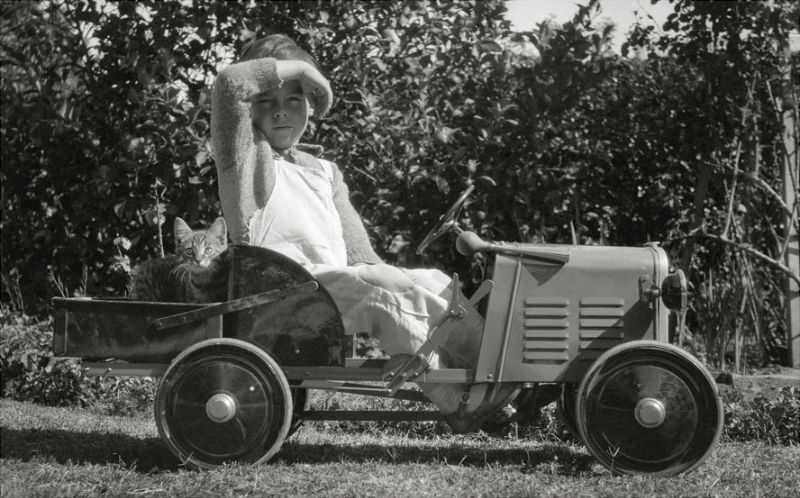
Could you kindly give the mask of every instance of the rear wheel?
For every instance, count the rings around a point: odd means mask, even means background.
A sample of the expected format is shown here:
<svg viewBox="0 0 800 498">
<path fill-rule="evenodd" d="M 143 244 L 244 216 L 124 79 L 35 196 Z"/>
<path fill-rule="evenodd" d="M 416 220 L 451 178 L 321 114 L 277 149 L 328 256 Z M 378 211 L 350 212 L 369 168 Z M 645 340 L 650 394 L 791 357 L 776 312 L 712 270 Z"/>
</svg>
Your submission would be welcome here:
<svg viewBox="0 0 800 498">
<path fill-rule="evenodd" d="M 722 427 L 723 410 L 715 383 L 706 369 L 695 358 L 672 345 L 651 341 L 636 341 L 620 345 L 606 352 L 593 364 L 578 388 L 575 412 L 578 431 L 591 453 L 605 466 L 613 472 L 623 474 L 639 474 L 672 475 L 692 470 L 708 456 L 718 441 Z"/>
<path fill-rule="evenodd" d="M 158 387 L 155 406 L 155 419 L 161 437 L 176 456 L 184 462 L 202 468 L 210 468 L 229 462 L 258 463 L 268 460 L 279 450 L 288 433 L 292 419 L 293 405 L 289 384 L 277 363 L 265 352 L 252 344 L 234 339 L 212 339 L 192 346 L 178 356 L 165 373 Z"/>
</svg>

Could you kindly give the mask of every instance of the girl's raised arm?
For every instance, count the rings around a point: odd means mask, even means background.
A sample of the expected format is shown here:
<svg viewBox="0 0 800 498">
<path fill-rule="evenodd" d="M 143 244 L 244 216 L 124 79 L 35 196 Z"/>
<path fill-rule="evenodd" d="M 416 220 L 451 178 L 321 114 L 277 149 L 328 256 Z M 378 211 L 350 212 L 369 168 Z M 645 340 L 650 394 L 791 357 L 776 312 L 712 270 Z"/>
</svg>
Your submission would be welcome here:
<svg viewBox="0 0 800 498">
<path fill-rule="evenodd" d="M 304 94 L 310 100 L 315 116 L 322 116 L 328 111 L 332 101 L 332 91 L 328 81 L 313 65 L 301 60 L 278 60 L 276 63 L 276 71 L 278 76 L 281 81 L 299 80 Z"/>
<path fill-rule="evenodd" d="M 261 93 L 273 91 L 286 81 L 298 79 L 317 116 L 324 114 L 330 106 L 332 95 L 329 83 L 314 66 L 304 61 L 292 60 L 278 61 L 272 58 L 260 58 L 242 62 L 229 66 L 219 73 L 215 81 L 212 97 L 211 131 L 214 156 L 218 174 L 220 197 L 224 214 L 234 243 L 248 243 L 248 224 L 250 216 L 259 208 L 264 206 L 274 184 L 275 176 L 271 149 L 267 141 L 256 138 L 250 111 L 250 101 Z"/>
</svg>

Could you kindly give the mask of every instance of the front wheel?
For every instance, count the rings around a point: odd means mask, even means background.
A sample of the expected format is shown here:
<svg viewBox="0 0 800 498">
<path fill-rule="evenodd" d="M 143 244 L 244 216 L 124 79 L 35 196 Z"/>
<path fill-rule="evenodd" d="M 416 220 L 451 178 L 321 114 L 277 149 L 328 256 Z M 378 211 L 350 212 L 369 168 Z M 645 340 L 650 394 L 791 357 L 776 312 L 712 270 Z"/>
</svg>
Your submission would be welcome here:
<svg viewBox="0 0 800 498">
<path fill-rule="evenodd" d="M 722 429 L 723 411 L 715 382 L 703 365 L 693 357 L 675 346 L 653 341 L 633 341 L 613 348 L 602 355 L 591 367 L 578 388 L 575 411 L 578 430 L 589 451 L 606 467 L 616 474 L 634 474 L 673 475 L 694 469 L 709 455 L 717 443 Z"/>
</svg>

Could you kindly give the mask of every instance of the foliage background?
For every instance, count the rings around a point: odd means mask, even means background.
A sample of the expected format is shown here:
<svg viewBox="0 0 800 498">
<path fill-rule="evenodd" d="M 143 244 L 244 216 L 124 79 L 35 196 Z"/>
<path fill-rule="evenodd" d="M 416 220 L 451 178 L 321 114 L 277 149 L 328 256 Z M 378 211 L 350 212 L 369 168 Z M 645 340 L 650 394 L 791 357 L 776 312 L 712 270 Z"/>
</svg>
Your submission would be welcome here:
<svg viewBox="0 0 800 498">
<path fill-rule="evenodd" d="M 790 96 L 798 87 L 798 63 L 782 59 L 790 28 L 797 28 L 798 7 L 791 2 L 743 3 L 674 1 L 675 12 L 659 32 L 644 27 L 634 30 L 619 56 L 610 49 L 610 27 L 596 24 L 597 3 L 592 1 L 564 26 L 544 23 L 531 33 L 511 33 L 501 0 L 277 2 L 107 2 L 53 0 L 46 2 L 3 2 L 0 26 L 2 93 L 2 251 L 3 301 L 41 313 L 54 293 L 121 294 L 124 290 L 126 257 L 134 263 L 159 254 L 159 225 L 169 234 L 175 215 L 195 225 L 207 224 L 220 213 L 208 134 L 210 85 L 215 74 L 247 39 L 276 31 L 290 34 L 313 53 L 332 82 L 336 100 L 329 116 L 313 125 L 307 140 L 325 145 L 326 155 L 343 169 L 376 248 L 384 255 L 391 238 L 400 232 L 415 247 L 438 216 L 468 183 L 479 186 L 464 223 L 491 239 L 564 243 L 574 236 L 582 243 L 633 245 L 659 241 L 689 273 L 693 292 L 689 320 L 696 352 L 719 365 L 732 344 L 738 345 L 736 359 L 755 364 L 786 361 L 786 334 L 781 295 L 789 275 L 778 266 L 786 247 L 787 213 L 799 208 L 780 204 L 783 152 L 780 71 L 790 69 Z M 402 264 L 440 266 L 478 281 L 485 270 L 484 260 L 465 261 L 445 239 L 420 260 L 411 257 Z M 532 41 L 542 56 L 531 56 Z"/>
</svg>

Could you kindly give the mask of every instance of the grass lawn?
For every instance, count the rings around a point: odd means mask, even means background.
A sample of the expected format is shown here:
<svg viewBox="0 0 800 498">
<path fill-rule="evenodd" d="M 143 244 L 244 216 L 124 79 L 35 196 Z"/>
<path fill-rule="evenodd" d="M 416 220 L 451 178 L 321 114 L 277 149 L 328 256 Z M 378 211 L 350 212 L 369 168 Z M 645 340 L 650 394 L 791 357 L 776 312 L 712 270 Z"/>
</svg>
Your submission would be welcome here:
<svg viewBox="0 0 800 498">
<path fill-rule="evenodd" d="M 649 496 L 797 496 L 800 479 L 800 446 L 770 446 L 759 443 L 723 443 L 701 467 L 689 474 L 671 478 L 614 477 L 590 457 L 582 446 L 550 441 L 491 437 L 484 434 L 461 436 L 394 432 L 341 430 L 322 423 L 305 425 L 285 443 L 282 450 L 270 463 L 254 467 L 232 466 L 211 471 L 198 471 L 182 468 L 158 437 L 153 419 L 145 414 L 133 417 L 111 417 L 85 410 L 47 407 L 2 399 L 0 403 L 0 425 L 3 429 L 0 474 L 2 496 L 324 496 Z"/>
</svg>

